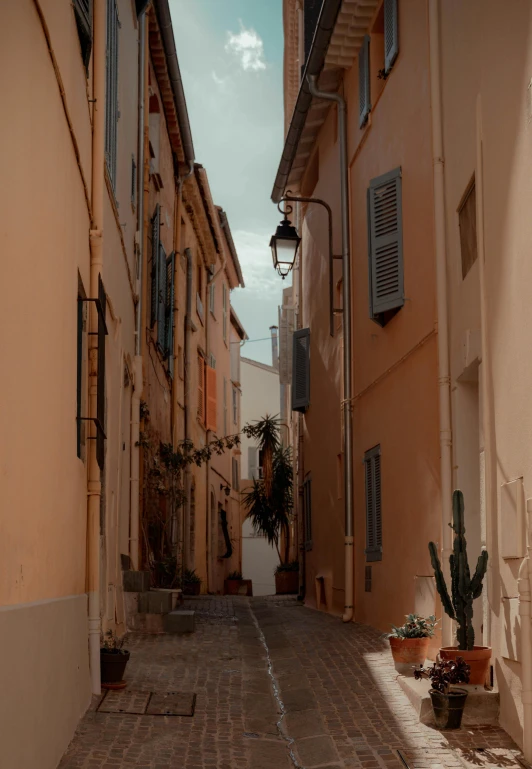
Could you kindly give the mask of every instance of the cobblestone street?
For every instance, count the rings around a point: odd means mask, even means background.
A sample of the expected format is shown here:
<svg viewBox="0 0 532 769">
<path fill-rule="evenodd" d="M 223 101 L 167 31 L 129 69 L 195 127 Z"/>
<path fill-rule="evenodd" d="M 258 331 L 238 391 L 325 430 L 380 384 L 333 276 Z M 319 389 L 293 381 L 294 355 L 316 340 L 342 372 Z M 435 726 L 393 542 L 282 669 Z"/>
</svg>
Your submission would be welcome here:
<svg viewBox="0 0 532 769">
<path fill-rule="evenodd" d="M 398 749 L 412 769 L 443 769 L 447 767 L 500 767 L 520 769 L 518 748 L 501 729 L 493 727 L 469 728 L 445 735 L 421 723 L 397 683 L 389 649 L 382 636 L 370 628 L 354 624 L 344 625 L 339 619 L 304 608 L 292 599 L 205 598 L 188 601 L 196 611 L 196 632 L 191 636 L 135 635 L 126 638 L 132 656 L 127 672 L 127 698 L 123 695 L 124 708 L 138 713 L 97 712 L 102 698 L 96 700 L 80 725 L 75 738 L 60 765 L 60 769 L 248 769 L 357 767 L 361 769 L 404 769 Z M 138 715 L 150 693 L 173 692 L 197 694 L 194 716 Z"/>
</svg>

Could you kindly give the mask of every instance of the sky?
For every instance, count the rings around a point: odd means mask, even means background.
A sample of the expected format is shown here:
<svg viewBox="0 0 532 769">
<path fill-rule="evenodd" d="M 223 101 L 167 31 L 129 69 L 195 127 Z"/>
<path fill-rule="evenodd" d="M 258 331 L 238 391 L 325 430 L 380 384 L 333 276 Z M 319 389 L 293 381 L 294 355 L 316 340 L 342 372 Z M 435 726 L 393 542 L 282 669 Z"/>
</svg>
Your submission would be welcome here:
<svg viewBox="0 0 532 769">
<path fill-rule="evenodd" d="M 226 211 L 244 276 L 245 288 L 233 290 L 231 301 L 250 339 L 242 349 L 241 355 L 271 364 L 270 325 L 277 325 L 283 282 L 273 268 L 269 241 L 282 217 L 270 197 L 283 146 L 283 92 L 282 88 L 283 54 L 282 0 L 169 0 L 180 68 L 183 80 L 196 158 L 206 169 L 214 202 Z"/>
</svg>

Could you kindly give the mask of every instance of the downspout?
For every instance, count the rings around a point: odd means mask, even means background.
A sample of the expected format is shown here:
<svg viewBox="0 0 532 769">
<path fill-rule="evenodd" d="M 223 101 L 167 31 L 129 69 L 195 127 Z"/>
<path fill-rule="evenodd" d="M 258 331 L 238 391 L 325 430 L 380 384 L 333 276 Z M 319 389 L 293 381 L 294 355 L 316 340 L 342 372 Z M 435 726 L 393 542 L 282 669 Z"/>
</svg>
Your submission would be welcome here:
<svg viewBox="0 0 532 769">
<path fill-rule="evenodd" d="M 140 405 L 143 393 L 142 325 L 144 235 L 145 139 L 145 91 L 147 58 L 146 39 L 146 15 L 144 11 L 139 18 L 139 28 L 140 32 L 139 47 L 138 127 L 138 149 L 137 166 L 138 170 L 137 189 L 137 223 L 138 245 L 136 325 L 135 334 L 135 355 L 133 363 L 133 373 L 134 387 L 131 404 L 132 413 L 131 434 L 131 456 L 130 507 L 131 511 L 130 526 L 130 540 L 129 549 L 131 565 L 134 570 L 139 569 L 139 531 L 140 509 Z"/>
<path fill-rule="evenodd" d="M 353 477 L 352 376 L 351 305 L 351 276 L 349 230 L 349 189 L 347 155 L 347 119 L 345 99 L 338 93 L 324 92 L 317 89 L 317 77 L 311 74 L 308 79 L 310 93 L 316 98 L 336 102 L 338 110 L 338 133 L 340 153 L 341 221 L 342 243 L 343 295 L 343 331 L 344 335 L 343 356 L 343 377 L 344 391 L 342 405 L 344 416 L 344 458 L 345 464 L 344 483 L 345 505 L 345 595 L 343 621 L 348 622 L 353 619 L 354 579 L 354 557 L 353 538 L 354 524 Z"/>
<path fill-rule="evenodd" d="M 448 324 L 446 256 L 445 205 L 441 85 L 438 0 L 429 0 L 429 42 L 432 130 L 434 203 L 438 344 L 438 376 L 439 398 L 442 537 L 442 561 L 444 570 L 448 573 L 449 557 L 452 551 L 452 530 L 449 525 L 452 506 L 452 445 Z M 452 646 L 452 621 L 444 612 L 442 619 L 442 646 Z"/>
<path fill-rule="evenodd" d="M 529 762 L 532 760 L 532 683 L 531 608 L 532 572 L 532 499 L 527 499 L 527 557 L 522 561 L 519 571 L 518 581 L 519 601 L 519 615 L 521 619 L 522 675 L 522 692 L 521 696 L 523 708 L 523 752 L 525 760 Z"/>
<path fill-rule="evenodd" d="M 184 352 L 184 372 L 185 376 L 184 393 L 184 406 L 185 440 L 188 446 L 191 436 L 191 395 L 190 391 L 191 379 L 192 303 L 192 294 L 193 272 L 192 255 L 190 249 L 186 247 L 185 254 L 187 261 L 186 284 L 186 306 Z M 191 565 L 189 563 L 190 518 L 191 510 L 190 498 L 191 480 L 191 470 L 190 465 L 186 464 L 184 472 L 185 512 L 183 519 L 182 541 L 183 555 L 181 561 L 183 570 Z"/>
<path fill-rule="evenodd" d="M 93 93 L 92 178 L 91 198 L 92 210 L 92 227 L 90 231 L 90 297 L 98 297 L 98 279 L 103 267 L 103 218 L 105 182 L 104 173 L 105 68 L 106 26 L 106 17 L 103 3 L 94 3 Z M 100 641 L 101 629 L 100 606 L 100 530 L 101 476 L 96 454 L 96 440 L 90 440 L 88 449 L 87 516 L 87 575 L 90 673 L 92 694 L 101 694 L 100 671 Z M 98 316 L 96 306 L 91 302 L 90 313 L 89 360 L 89 416 L 94 419 L 97 415 Z"/>
</svg>

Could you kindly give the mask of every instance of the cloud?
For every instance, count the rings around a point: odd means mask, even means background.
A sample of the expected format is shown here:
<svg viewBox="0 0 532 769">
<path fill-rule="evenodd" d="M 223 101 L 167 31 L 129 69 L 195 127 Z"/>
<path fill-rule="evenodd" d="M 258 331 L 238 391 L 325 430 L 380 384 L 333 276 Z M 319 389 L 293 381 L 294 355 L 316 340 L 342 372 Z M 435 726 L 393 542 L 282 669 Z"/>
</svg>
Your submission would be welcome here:
<svg viewBox="0 0 532 769">
<path fill-rule="evenodd" d="M 274 270 L 269 245 L 269 236 L 261 233 L 237 230 L 232 233 L 243 274 L 247 292 L 264 297 L 266 295 L 280 299 L 283 286 L 278 275 Z"/>
<path fill-rule="evenodd" d="M 225 48 L 226 51 L 232 53 L 238 57 L 242 68 L 246 71 L 258 71 L 265 70 L 267 65 L 264 56 L 264 48 L 262 40 L 253 28 L 246 29 L 240 20 L 240 31 L 237 35 L 227 31 L 227 42 Z"/>
<path fill-rule="evenodd" d="M 230 83 L 230 77 L 225 77 L 219 76 L 215 70 L 212 70 L 211 75 L 213 81 L 218 87 L 221 92 L 226 93 L 228 92 Z"/>
</svg>

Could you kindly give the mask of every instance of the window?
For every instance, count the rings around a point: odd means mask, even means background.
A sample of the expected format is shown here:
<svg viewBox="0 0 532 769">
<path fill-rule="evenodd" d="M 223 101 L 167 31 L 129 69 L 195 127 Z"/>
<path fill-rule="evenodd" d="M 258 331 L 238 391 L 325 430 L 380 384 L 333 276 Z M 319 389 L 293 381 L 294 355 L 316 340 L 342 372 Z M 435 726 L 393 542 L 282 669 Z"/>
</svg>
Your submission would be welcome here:
<svg viewBox="0 0 532 769">
<path fill-rule="evenodd" d="M 82 58 L 86 71 L 88 68 L 91 54 L 92 42 L 92 0 L 73 0 L 73 5 L 78 33 L 81 47 Z"/>
<path fill-rule="evenodd" d="M 87 372 L 86 368 L 87 354 L 87 306 L 85 293 L 80 279 L 78 279 L 79 286 L 78 290 L 77 307 L 77 406 L 76 410 L 77 424 L 77 457 L 83 460 L 85 459 L 86 431 L 86 423 L 83 418 L 86 412 L 87 396 L 86 380 Z"/>
<path fill-rule="evenodd" d="M 478 256 L 477 245 L 476 210 L 476 196 L 475 179 L 473 178 L 468 187 L 458 209 L 460 236 L 462 271 L 462 278 L 465 278 Z"/>
<path fill-rule="evenodd" d="M 198 398 L 197 415 L 199 420 L 203 425 L 205 422 L 205 362 L 203 357 L 198 354 Z"/>
<path fill-rule="evenodd" d="M 224 376 L 223 387 L 223 404 L 224 412 L 223 416 L 224 420 L 223 428 L 224 430 L 223 434 L 225 437 L 228 433 L 228 415 L 227 392 L 227 380 Z"/>
<path fill-rule="evenodd" d="M 227 298 L 227 288 L 224 283 L 222 286 L 223 311 L 223 339 L 227 344 L 227 307 L 228 303 Z"/>
<path fill-rule="evenodd" d="M 250 480 L 259 479 L 259 448 L 251 445 L 248 449 L 248 476 Z"/>
<path fill-rule="evenodd" d="M 203 324 L 204 317 L 203 302 L 203 265 L 200 263 L 198 263 L 196 269 L 196 287 L 197 291 L 196 298 L 196 305 L 197 313 Z"/>
<path fill-rule="evenodd" d="M 153 329 L 157 322 L 157 344 L 162 355 L 168 362 L 168 374 L 173 377 L 174 369 L 174 327 L 175 273 L 175 251 L 167 257 L 165 250 L 160 240 L 160 208 L 157 204 L 152 220 L 151 235 L 151 301 L 150 324 Z"/>
<path fill-rule="evenodd" d="M 151 307 L 150 322 L 151 328 L 154 328 L 157 318 L 158 299 L 159 255 L 160 233 L 160 207 L 157 203 L 152 219 L 151 226 L 151 259 L 152 263 L 151 274 Z"/>
<path fill-rule="evenodd" d="M 239 465 L 237 457 L 232 457 L 232 486 L 235 491 L 239 491 Z"/>
<path fill-rule="evenodd" d="M 370 562 L 382 560 L 382 529 L 381 506 L 381 454 L 379 445 L 366 452 L 364 457 L 365 475 L 366 517 L 366 560 Z"/>
<path fill-rule="evenodd" d="M 132 155 L 131 164 L 131 202 L 133 207 L 135 207 L 136 203 L 137 192 L 136 188 L 137 182 L 137 168 L 135 159 Z"/>
<path fill-rule="evenodd" d="M 303 486 L 303 501 L 304 523 L 304 531 L 305 549 L 308 550 L 312 549 L 313 542 L 312 541 L 312 498 L 311 487 L 312 479 L 310 475 L 305 480 Z"/>
<path fill-rule="evenodd" d="M 238 404 L 237 389 L 234 385 L 232 388 L 232 399 L 233 417 L 233 421 L 234 425 L 237 425 L 238 419 Z"/>
<path fill-rule="evenodd" d="M 384 33 L 385 75 L 389 73 L 397 57 L 399 51 L 398 28 L 398 0 L 384 0 Z"/>
<path fill-rule="evenodd" d="M 371 181 L 368 191 L 368 243 L 370 294 L 370 317 L 383 327 L 398 311 L 404 304 L 403 244 L 402 239 L 402 188 L 401 169 L 398 168 Z"/>
<path fill-rule="evenodd" d="M 107 20 L 106 57 L 107 61 L 106 68 L 106 104 L 105 127 L 105 153 L 107 167 L 113 190 L 116 190 L 117 136 L 117 123 L 119 118 L 118 101 L 118 46 L 119 24 L 116 0 L 107 0 Z"/>
<path fill-rule="evenodd" d="M 167 259 L 164 254 L 164 249 L 162 249 L 162 266 L 165 270 L 165 291 L 163 295 L 164 303 L 164 331 L 163 354 L 168 363 L 168 373 L 173 379 L 174 367 L 174 301 L 175 291 L 174 287 L 175 267 L 175 252 L 172 252 Z"/>
<path fill-rule="evenodd" d="M 211 353 L 209 357 L 209 366 L 214 369 L 216 369 L 216 360 L 215 356 Z"/>
<path fill-rule="evenodd" d="M 209 285 L 209 309 L 210 311 L 214 316 L 215 312 L 215 283 L 211 282 Z"/>
<path fill-rule="evenodd" d="M 293 332 L 293 338 L 292 371 L 292 410 L 304 413 L 308 409 L 310 402 L 310 330 L 308 328 Z"/>
<path fill-rule="evenodd" d="M 206 423 L 206 429 L 215 432 L 217 431 L 217 379 L 216 372 L 212 367 L 205 365 L 205 377 Z"/>
<path fill-rule="evenodd" d="M 363 41 L 359 52 L 358 59 L 359 85 L 359 125 L 361 128 L 366 124 L 371 108 L 370 81 L 370 36 L 366 35 Z"/>
</svg>

